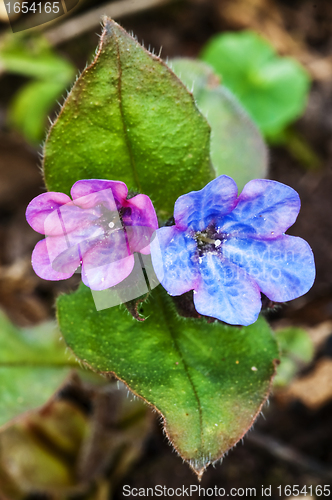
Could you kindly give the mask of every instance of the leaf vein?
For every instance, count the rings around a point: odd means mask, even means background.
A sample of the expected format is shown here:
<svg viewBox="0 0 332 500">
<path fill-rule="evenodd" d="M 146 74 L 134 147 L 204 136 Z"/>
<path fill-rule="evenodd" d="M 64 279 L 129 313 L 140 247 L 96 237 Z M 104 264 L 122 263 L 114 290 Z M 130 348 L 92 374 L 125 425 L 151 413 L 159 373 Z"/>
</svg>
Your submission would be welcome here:
<svg viewBox="0 0 332 500">
<path fill-rule="evenodd" d="M 119 108 L 122 120 L 124 137 L 128 150 L 132 169 L 135 181 L 137 186 L 140 191 L 142 191 L 140 184 L 135 162 L 135 160 L 133 152 L 127 130 L 127 126 L 123 107 L 122 84 L 122 72 L 120 52 L 118 40 L 114 36 L 117 53 L 118 73 L 119 74 L 118 81 L 118 90 Z"/>
<path fill-rule="evenodd" d="M 165 323 L 169 331 L 171 337 L 174 343 L 175 348 L 179 355 L 190 384 L 192 388 L 194 396 L 196 400 L 199 414 L 199 417 L 201 450 L 203 446 L 203 426 L 202 409 L 200 401 L 195 385 L 189 372 L 189 368 L 186 362 L 176 338 L 176 335 L 174 334 L 172 326 L 167 322 L 167 314 L 164 314 L 165 319 Z M 162 304 L 160 304 L 160 308 L 162 309 Z M 160 302 L 159 297 L 158 298 L 158 302 Z"/>
</svg>

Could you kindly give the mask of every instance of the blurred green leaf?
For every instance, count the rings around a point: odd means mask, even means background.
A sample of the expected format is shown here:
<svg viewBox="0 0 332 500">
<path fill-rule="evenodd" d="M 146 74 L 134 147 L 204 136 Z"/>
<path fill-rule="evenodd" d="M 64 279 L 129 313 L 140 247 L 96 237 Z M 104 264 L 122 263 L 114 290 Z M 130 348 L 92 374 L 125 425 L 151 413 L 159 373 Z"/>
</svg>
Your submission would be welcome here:
<svg viewBox="0 0 332 500">
<path fill-rule="evenodd" d="M 84 384 L 74 373 L 67 381 L 61 392 L 57 394 L 40 409 L 21 416 L 0 431 L 0 498 L 4 495 L 12 500 L 20 500 L 28 495 L 34 496 L 42 494 L 53 498 L 64 499 L 80 494 L 80 498 L 99 498 L 97 484 L 102 480 L 107 491 L 111 490 L 124 475 L 140 455 L 143 444 L 150 427 L 150 416 L 146 405 L 128 398 L 126 388 L 122 385 L 117 389 L 115 382 L 101 385 Z"/>
<path fill-rule="evenodd" d="M 268 151 L 261 134 L 245 110 L 230 91 L 224 86 L 220 84 L 219 79 L 213 72 L 211 67 L 203 62 L 189 59 L 180 58 L 171 60 L 171 68 L 193 93 L 198 107 L 208 121 L 211 127 L 211 159 L 218 175 L 225 174 L 231 176 L 237 184 L 240 191 L 246 183 L 253 179 L 265 177 L 267 173 L 268 159 Z"/>
<path fill-rule="evenodd" d="M 95 61 L 82 74 L 75 84 L 65 104 L 46 141 L 44 155 L 44 169 L 47 188 L 52 191 L 70 192 L 70 188 L 78 179 L 101 178 L 124 181 L 130 189 L 141 191 L 150 196 L 161 216 L 166 219 L 171 216 L 176 199 L 185 192 L 202 188 L 214 175 L 209 156 L 210 127 L 196 107 L 192 96 L 178 79 L 160 59 L 148 52 L 112 20 L 107 19 Z"/>
<path fill-rule="evenodd" d="M 314 170 L 319 168 L 322 164 L 322 160 L 316 153 L 311 146 L 302 135 L 291 126 L 279 132 L 276 136 L 269 135 L 269 143 L 272 145 L 282 145 L 286 146 L 288 150 L 292 157 L 302 164 L 305 168 Z"/>
<path fill-rule="evenodd" d="M 0 38 L 0 65 L 5 71 L 29 77 L 61 83 L 65 86 L 75 77 L 75 69 L 71 63 L 57 54 L 49 44 L 46 39 L 39 35 L 33 35 L 25 33 L 8 34 Z"/>
<path fill-rule="evenodd" d="M 289 327 L 276 332 L 276 339 L 279 346 L 281 357 L 281 362 L 277 369 L 277 373 L 274 381 L 274 385 L 279 387 L 287 385 L 294 377 L 300 368 L 312 361 L 314 354 L 314 348 L 310 337 L 304 329 L 293 327 Z"/>
<path fill-rule="evenodd" d="M 16 73 L 33 79 L 18 90 L 10 104 L 8 115 L 9 125 L 21 132 L 30 143 L 37 144 L 44 138 L 47 122 L 47 115 L 51 113 L 57 101 L 63 94 L 67 86 L 73 81 L 75 74 L 75 68 L 71 63 L 56 53 L 43 36 L 39 34 L 16 33 L 3 36 L 0 40 L 0 68 L 8 72 Z"/>
<path fill-rule="evenodd" d="M 293 327 L 289 327 L 278 331 L 276 334 L 276 338 L 282 355 L 291 355 L 299 360 L 307 363 L 311 361 L 314 355 L 314 351 L 313 344 L 309 335 L 304 329 L 300 328 Z"/>
<path fill-rule="evenodd" d="M 32 81 L 25 85 L 16 95 L 11 103 L 9 110 L 9 123 L 22 133 L 31 143 L 39 143 L 45 135 L 47 120 L 47 116 L 52 110 L 56 102 L 62 95 L 64 88 L 62 82 L 52 81 Z"/>
<path fill-rule="evenodd" d="M 271 379 L 275 371 L 274 361 L 278 356 L 278 350 L 268 325 L 263 318 L 248 327 L 234 327 L 217 322 L 209 323 L 205 320 L 185 319 L 177 315 L 169 297 L 161 286 L 155 289 L 149 300 L 144 306 L 144 313 L 147 317 L 144 323 L 135 320 L 119 307 L 115 307 L 101 311 L 96 310 L 90 289 L 82 285 L 76 293 L 58 297 L 58 317 L 60 326 L 66 342 L 79 358 L 100 373 L 113 373 L 127 384 L 131 390 L 153 406 L 163 415 L 166 433 L 173 445 L 184 459 L 188 461 L 197 474 L 201 475 L 207 465 L 223 456 L 250 428 L 268 395 Z"/>
<path fill-rule="evenodd" d="M 51 431 L 56 432 L 58 424 L 57 419 L 61 422 L 65 417 L 68 430 L 73 431 L 72 440 L 75 444 L 75 439 L 79 438 L 79 444 L 81 444 L 87 422 L 84 421 L 84 416 L 80 414 L 79 410 L 66 403 L 56 403 L 58 415 L 54 415 L 54 408 L 50 407 L 48 413 L 44 417 L 44 422 L 40 421 L 42 416 L 38 419 L 38 415 L 29 415 L 29 419 L 17 421 L 0 433 L 0 466 L 14 483 L 26 494 L 36 491 L 43 492 L 51 489 L 62 490 L 73 488 L 76 482 L 75 473 L 72 466 L 75 462 L 73 460 L 75 456 L 72 450 L 67 450 L 63 448 L 56 438 L 58 436 L 50 436 L 45 426 L 51 426 Z M 0 493 L 2 488 L 7 486 L 0 483 Z M 57 446 L 57 453 L 53 447 Z M 50 446 L 50 437 L 52 440 Z M 71 458 L 71 467 L 69 461 Z"/>
<path fill-rule="evenodd" d="M 21 413 L 38 407 L 45 403 L 63 382 L 68 375 L 72 367 L 77 365 L 74 359 L 65 353 L 65 346 L 59 339 L 60 334 L 54 323 L 44 324 L 41 327 L 27 330 L 20 330 L 14 327 L 4 314 L 0 311 L 0 425 L 4 424 Z"/>
<path fill-rule="evenodd" d="M 295 376 L 298 370 L 298 366 L 296 362 L 292 359 L 286 356 L 280 355 L 280 363 L 277 368 L 277 372 L 273 382 L 274 387 L 279 387 L 279 388 L 287 386 L 292 380 Z"/>
<path fill-rule="evenodd" d="M 301 115 L 305 109 L 310 83 L 309 75 L 297 61 L 288 57 L 279 57 L 271 45 L 255 32 L 244 31 L 237 33 L 227 33 L 218 35 L 212 38 L 202 51 L 201 58 L 212 66 L 218 75 L 222 78 L 222 82 L 234 93 L 266 136 L 278 134 L 283 128 Z"/>
</svg>

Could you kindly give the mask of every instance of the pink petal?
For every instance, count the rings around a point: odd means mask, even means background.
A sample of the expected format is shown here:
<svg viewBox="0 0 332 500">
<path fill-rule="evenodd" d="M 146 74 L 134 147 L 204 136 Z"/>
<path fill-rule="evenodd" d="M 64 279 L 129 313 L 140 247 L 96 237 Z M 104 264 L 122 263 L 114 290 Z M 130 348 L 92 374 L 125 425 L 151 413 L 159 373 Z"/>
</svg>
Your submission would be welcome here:
<svg viewBox="0 0 332 500">
<path fill-rule="evenodd" d="M 158 229 L 158 221 L 156 213 L 153 205 L 150 198 L 144 194 L 140 194 L 126 201 L 123 206 L 131 208 L 131 213 L 127 216 L 125 212 L 123 216 L 123 221 L 126 226 L 150 227 L 154 230 Z"/>
<path fill-rule="evenodd" d="M 46 218 L 44 224 L 44 233 L 49 236 L 63 235 L 67 235 L 75 231 L 83 232 L 93 225 L 100 216 L 100 211 L 93 209 L 83 209 L 76 206 L 72 201 L 51 212 Z"/>
<path fill-rule="evenodd" d="M 83 258 L 82 275 L 82 279 L 85 285 L 89 287 L 93 290 L 104 290 L 116 285 L 121 282 L 130 275 L 134 267 L 135 260 L 133 255 L 130 255 L 125 258 L 117 261 L 107 263 L 100 266 L 86 269 Z"/>
<path fill-rule="evenodd" d="M 127 240 L 127 236 L 124 230 L 116 230 L 108 235 L 92 239 L 80 245 L 83 264 L 82 269 L 82 278 L 85 284 L 95 290 L 102 290 L 115 285 L 127 277 L 133 269 L 134 263 L 134 259 L 131 254 Z"/>
<path fill-rule="evenodd" d="M 102 204 L 111 211 L 117 210 L 117 207 L 122 206 L 126 199 L 128 192 L 127 186 L 123 182 L 115 181 L 92 179 L 90 180 L 81 180 L 76 182 L 71 189 L 71 195 L 76 205 L 80 206 L 82 208 L 93 208 L 100 204 Z"/>
<path fill-rule="evenodd" d="M 58 209 L 64 205 L 71 202 L 70 198 L 66 194 L 55 192 L 48 192 L 40 195 L 33 199 L 29 204 L 26 211 L 26 219 L 30 226 L 36 231 L 42 234 L 46 234 L 44 226 L 46 220 L 52 213 L 56 214 Z M 53 225 L 55 231 L 60 230 L 61 235 L 61 223 L 58 227 L 59 221 L 58 218 Z"/>
<path fill-rule="evenodd" d="M 78 254 L 72 256 L 70 261 L 66 260 L 65 265 L 59 266 L 62 270 L 62 271 L 53 267 L 54 259 L 58 257 L 67 247 L 65 249 L 62 241 L 58 241 L 48 242 L 49 244 L 47 247 L 47 238 L 38 242 L 32 254 L 32 266 L 36 274 L 43 279 L 56 281 L 66 279 L 72 276 L 79 265 L 80 262 Z M 51 248 L 52 258 L 50 258 L 50 250 Z"/>
<path fill-rule="evenodd" d="M 142 254 L 146 255 L 150 254 L 150 244 L 151 238 L 155 230 L 151 227 L 135 226 L 127 226 L 126 229 L 127 236 L 131 253 L 138 252 L 142 253 Z"/>
</svg>

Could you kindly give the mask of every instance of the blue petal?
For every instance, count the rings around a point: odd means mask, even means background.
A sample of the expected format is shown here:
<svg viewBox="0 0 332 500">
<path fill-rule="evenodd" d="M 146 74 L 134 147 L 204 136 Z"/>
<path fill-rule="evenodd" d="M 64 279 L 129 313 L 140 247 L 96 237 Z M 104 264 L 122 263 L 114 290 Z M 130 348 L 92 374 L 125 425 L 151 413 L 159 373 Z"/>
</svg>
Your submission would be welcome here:
<svg viewBox="0 0 332 500">
<path fill-rule="evenodd" d="M 212 181 L 199 191 L 194 191 L 188 194 L 179 197 L 175 204 L 174 216 L 177 227 L 184 229 L 190 228 L 196 231 L 201 231 L 207 228 L 210 223 L 217 223 L 221 216 L 228 214 L 236 206 L 237 192 L 237 186 L 232 178 L 222 175 Z"/>
<path fill-rule="evenodd" d="M 223 232 L 236 236 L 253 236 L 273 239 L 283 234 L 290 226 L 294 224 L 300 209 L 300 198 L 296 191 L 290 187 L 275 181 L 258 179 L 249 182 L 244 188 L 238 199 L 237 207 L 228 215 L 224 219 L 221 226 Z"/>
<path fill-rule="evenodd" d="M 153 237 L 150 245 L 151 251 L 152 263 L 156 274 L 160 282 L 170 295 L 180 295 L 194 288 L 197 284 L 199 279 L 199 275 L 196 263 L 196 242 L 185 232 L 181 231 L 175 226 L 159 228 Z"/>
<path fill-rule="evenodd" d="M 300 238 L 287 235 L 283 235 L 275 240 L 258 240 L 250 238 L 246 239 L 236 238 L 231 238 L 223 242 L 222 249 L 223 255 L 232 262 L 246 270 L 249 275 L 254 279 L 263 293 L 269 298 L 274 301 L 281 302 L 291 300 L 303 295 L 312 287 L 315 277 L 315 266 L 313 254 L 310 247 L 307 242 Z"/>
<path fill-rule="evenodd" d="M 213 317 L 230 324 L 243 325 L 248 325 L 253 323 L 257 320 L 261 307 L 261 300 L 259 288 L 243 269 L 229 262 L 216 253 L 207 253 L 201 259 L 200 265 L 201 282 L 194 292 L 194 301 L 196 309 L 200 314 Z"/>
</svg>

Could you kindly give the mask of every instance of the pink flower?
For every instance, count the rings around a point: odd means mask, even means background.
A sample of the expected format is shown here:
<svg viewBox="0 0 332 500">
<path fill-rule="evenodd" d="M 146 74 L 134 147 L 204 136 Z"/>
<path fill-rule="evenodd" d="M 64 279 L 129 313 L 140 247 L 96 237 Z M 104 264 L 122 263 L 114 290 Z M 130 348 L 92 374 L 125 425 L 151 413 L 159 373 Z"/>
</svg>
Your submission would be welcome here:
<svg viewBox="0 0 332 500">
<path fill-rule="evenodd" d="M 134 252 L 146 255 L 150 253 L 150 240 L 153 233 L 158 227 L 157 217 L 150 198 L 142 193 L 127 200 L 128 190 L 124 182 L 93 179 L 77 181 L 71 189 L 72 200 L 66 194 L 55 192 L 47 192 L 33 199 L 27 208 L 26 215 L 27 221 L 34 230 L 47 236 L 38 242 L 32 254 L 32 266 L 37 275 L 46 280 L 60 280 L 70 278 L 81 264 L 82 266 L 82 281 L 93 290 L 104 290 L 121 282 L 130 274 L 134 266 Z"/>
</svg>

